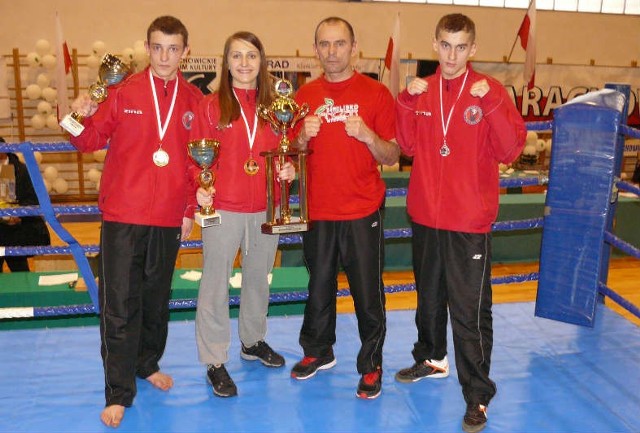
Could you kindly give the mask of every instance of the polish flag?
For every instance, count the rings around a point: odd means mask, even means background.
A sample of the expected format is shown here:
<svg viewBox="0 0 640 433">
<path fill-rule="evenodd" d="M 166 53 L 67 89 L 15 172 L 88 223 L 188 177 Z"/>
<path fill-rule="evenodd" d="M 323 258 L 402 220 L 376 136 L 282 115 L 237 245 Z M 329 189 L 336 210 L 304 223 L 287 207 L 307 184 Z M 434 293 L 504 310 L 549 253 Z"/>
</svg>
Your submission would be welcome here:
<svg viewBox="0 0 640 433">
<path fill-rule="evenodd" d="M 56 11 L 56 75 L 57 97 L 57 113 L 59 122 L 67 114 L 70 112 L 69 105 L 67 83 L 67 76 L 71 70 L 72 65 L 72 61 L 66 41 L 63 36 L 62 27 L 59 14 Z"/>
<path fill-rule="evenodd" d="M 398 13 L 396 17 L 392 34 L 389 40 L 384 62 L 385 68 L 389 70 L 389 89 L 394 98 L 399 94 L 399 86 L 400 76 L 399 72 L 400 60 L 399 54 L 400 32 L 400 19 Z"/>
<path fill-rule="evenodd" d="M 536 15 L 536 0 L 531 0 L 528 10 L 518 31 L 518 36 L 520 37 L 521 45 L 526 51 L 523 76 L 525 81 L 527 84 L 527 89 L 530 90 L 534 87 L 535 79 L 536 48 L 535 41 Z"/>
</svg>

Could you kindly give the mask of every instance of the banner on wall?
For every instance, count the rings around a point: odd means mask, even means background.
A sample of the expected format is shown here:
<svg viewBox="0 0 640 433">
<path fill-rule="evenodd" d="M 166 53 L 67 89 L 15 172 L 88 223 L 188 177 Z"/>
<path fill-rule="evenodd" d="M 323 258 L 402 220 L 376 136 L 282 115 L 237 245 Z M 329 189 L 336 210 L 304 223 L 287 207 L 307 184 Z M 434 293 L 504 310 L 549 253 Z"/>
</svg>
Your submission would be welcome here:
<svg viewBox="0 0 640 433">
<path fill-rule="evenodd" d="M 306 82 L 316 78 L 323 72 L 316 57 L 267 57 L 267 63 L 270 73 L 279 78 L 285 78 L 293 83 L 295 90 Z M 182 62 L 180 69 L 186 79 L 199 88 L 205 94 L 211 93 L 217 88 L 219 72 L 222 62 L 222 56 L 207 57 L 197 56 L 190 56 Z M 357 59 L 355 69 L 362 73 L 370 76 L 375 79 L 379 78 L 382 63 L 383 59 Z"/>
<path fill-rule="evenodd" d="M 528 92 L 521 75 L 522 65 L 517 64 L 489 63 L 473 63 L 475 69 L 494 77 L 503 83 L 511 95 L 526 121 L 550 120 L 552 116 L 552 110 L 576 97 L 586 93 L 602 89 L 608 83 L 622 83 L 631 85 L 631 92 L 629 100 L 628 119 L 628 125 L 640 125 L 640 117 L 638 96 L 640 91 L 640 68 L 587 66 L 551 65 L 545 64 L 536 66 L 536 78 L 535 87 Z"/>
</svg>

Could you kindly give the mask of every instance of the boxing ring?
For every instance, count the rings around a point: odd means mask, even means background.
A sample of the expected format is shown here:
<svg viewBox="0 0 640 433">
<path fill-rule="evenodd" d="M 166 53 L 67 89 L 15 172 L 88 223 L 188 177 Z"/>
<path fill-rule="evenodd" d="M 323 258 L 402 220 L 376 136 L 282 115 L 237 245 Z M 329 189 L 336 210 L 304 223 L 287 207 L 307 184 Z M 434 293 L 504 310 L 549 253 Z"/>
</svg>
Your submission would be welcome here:
<svg viewBox="0 0 640 433">
<path fill-rule="evenodd" d="M 640 318 L 640 309 L 606 286 L 611 248 L 640 260 L 640 249 L 615 235 L 614 223 L 618 191 L 640 195 L 640 188 L 619 179 L 624 137 L 640 138 L 640 131 L 625 125 L 625 89 L 602 91 L 559 108 L 552 122 L 527 123 L 530 131 L 553 131 L 553 146 L 549 176 L 499 180 L 502 188 L 547 185 L 549 189 L 544 218 L 495 222 L 494 232 L 543 229 L 539 272 L 492 278 L 493 285 L 539 281 L 536 303 L 494 305 L 495 341 L 492 370 L 500 390 L 492 406 L 486 431 L 639 431 L 640 425 L 637 361 L 640 357 L 640 329 L 603 307 L 606 297 Z M 450 380 L 408 387 L 393 382 L 392 373 L 412 362 L 409 352 L 415 339 L 412 311 L 388 312 L 388 333 L 385 353 L 384 395 L 370 403 L 353 398 L 357 377 L 354 366 L 358 335 L 354 315 L 339 315 L 336 355 L 342 362 L 334 369 L 303 385 L 289 380 L 287 371 L 265 371 L 259 366 L 233 360 L 228 369 L 240 387 L 239 399 L 223 400 L 212 397 L 196 359 L 192 322 L 172 324 L 162 368 L 178 371 L 185 388 L 170 391 L 175 397 L 159 396 L 142 382 L 136 402 L 119 431 L 444 431 L 458 431 L 463 405 L 453 366 Z M 99 252 L 98 245 L 80 245 L 58 220 L 58 215 L 99 214 L 96 206 L 52 206 L 33 153 L 76 151 L 69 143 L 0 144 L 0 152 L 22 152 L 41 206 L 0 209 L 0 216 L 42 215 L 67 247 L 5 247 L 1 255 L 72 255 L 87 286 L 91 304 L 0 308 L 0 320 L 97 314 L 97 286 L 86 255 Z M 41 344 L 42 336 L 31 331 L 0 332 L 0 345 L 13 335 L 20 336 L 15 352 L 34 350 L 36 354 L 60 351 L 62 359 L 90 349 L 91 367 L 82 362 L 80 372 L 56 365 L 52 374 L 81 376 L 73 381 L 79 389 L 65 404 L 74 408 L 66 421 L 19 420 L 15 413 L 0 414 L 0 431 L 36 431 L 46 425 L 50 431 L 107 431 L 97 420 L 98 407 L 103 406 L 98 332 L 73 328 L 57 331 L 51 343 Z M 269 336 L 271 344 L 284 355 L 290 367 L 302 354 L 296 343 L 301 317 L 270 317 Z M 592 160 L 596 154 L 597 167 L 585 166 L 585 176 L 592 175 L 598 180 L 585 179 L 574 199 L 567 201 L 572 183 L 565 180 L 569 164 L 584 156 Z M 306 291 L 270 294 L 271 304 L 305 301 Z M 172 310 L 195 309 L 196 299 L 173 299 L 169 305 Z M 385 239 L 411 238 L 410 228 L 385 230 Z M 28 356 L 7 361 L 4 370 L 35 362 Z M 386 293 L 415 291 L 415 284 L 385 286 Z M 5 372 L 2 377 L 5 390 L 25 383 Z M 280 245 L 301 244 L 301 235 L 281 235 Z M 183 249 L 201 249 L 201 241 L 182 242 Z M 404 196 L 407 189 L 388 189 L 388 197 Z M 90 417 L 77 408 L 90 404 Z M 237 340 L 237 324 L 234 320 L 231 340 Z M 55 405 L 41 416 L 49 417 L 59 408 Z M 584 139 L 596 144 L 585 153 Z M 230 305 L 239 305 L 239 296 L 230 296 Z M 338 292 L 338 297 L 350 296 L 348 288 Z M 52 393 L 35 391 L 47 400 Z M 0 401 L 12 394 L 0 391 Z M 217 417 L 225 423 L 211 424 Z M 239 350 L 235 341 L 231 350 Z"/>
<path fill-rule="evenodd" d="M 29 255 L 72 255 L 87 286 L 92 304 L 60 306 L 0 308 L 0 320 L 20 318 L 94 314 L 98 311 L 97 285 L 86 255 L 99 252 L 99 245 L 80 245 L 58 220 L 58 215 L 99 215 L 97 206 L 82 205 L 72 206 L 53 206 L 47 192 L 33 152 L 76 152 L 75 148 L 69 143 L 26 143 L 14 144 L 0 144 L 0 152 L 22 152 L 41 206 L 35 206 L 0 209 L 0 217 L 42 215 L 53 230 L 67 246 L 10 247 L 0 248 L 0 255 L 12 256 Z M 529 122 L 526 127 L 531 131 L 552 131 L 555 145 L 552 151 L 551 173 L 554 173 L 553 154 L 558 148 L 558 135 L 579 133 L 569 141 L 568 159 L 582 144 L 582 140 L 592 134 L 579 131 L 582 125 L 593 124 L 590 118 L 593 110 L 605 110 L 614 120 L 610 118 L 596 122 L 596 133 L 602 135 L 602 124 L 611 129 L 603 144 L 608 150 L 602 154 L 604 159 L 612 164 L 599 170 L 609 177 L 614 192 L 605 191 L 597 197 L 601 203 L 587 202 L 588 206 L 599 206 L 599 215 L 606 223 L 602 233 L 597 233 L 589 226 L 579 226 L 578 238 L 585 231 L 593 234 L 593 238 L 618 249 L 631 257 L 640 258 L 640 249 L 617 237 L 612 230 L 618 191 L 624 191 L 640 195 L 640 188 L 619 179 L 624 142 L 623 135 L 635 138 L 640 137 L 640 132 L 623 124 L 620 113 L 626 110 L 624 93 L 611 108 L 600 94 L 596 98 L 591 93 L 583 104 L 569 104 L 562 108 L 578 118 L 578 127 L 570 121 L 556 125 L 552 122 Z M 560 276 L 546 265 L 546 255 L 555 254 L 565 239 L 553 241 L 552 235 L 547 235 L 550 247 L 545 249 L 544 217 L 531 219 L 497 222 L 493 226 L 493 232 L 543 228 L 543 239 L 541 255 L 541 267 L 545 272 L 542 278 L 545 287 L 552 285 Z M 606 280 L 609 257 L 607 247 L 603 245 L 597 266 L 598 274 L 589 276 L 598 280 L 587 282 L 596 288 L 585 295 L 593 297 L 595 291 L 602 303 L 603 295 L 617 303 L 634 315 L 640 318 L 640 309 L 606 286 Z M 565 313 L 556 314 L 554 304 L 558 294 L 552 288 L 549 296 L 539 296 L 537 302 L 544 304 L 535 312 L 542 317 L 553 318 L 566 321 Z M 534 177 L 500 180 L 500 188 L 510 188 L 547 184 L 548 178 L 543 175 Z M 492 284 L 505 284 L 540 280 L 540 273 L 531 273 L 492 278 Z M 306 291 L 285 293 L 271 293 L 270 303 L 300 302 L 306 300 Z M 196 299 L 171 299 L 170 306 L 171 310 L 192 309 L 196 307 Z M 411 238 L 411 228 L 385 229 L 385 239 Z M 300 244 L 303 238 L 298 233 L 280 236 L 280 245 Z M 385 292 L 392 293 L 415 290 L 414 284 L 385 286 Z M 592 326 L 594 312 L 587 314 L 587 319 L 570 318 L 568 322 Z M 202 249 L 202 241 L 186 241 L 182 243 L 182 249 Z M 405 196 L 407 190 L 403 188 L 387 189 L 387 197 Z M 575 224 L 575 218 L 561 224 L 559 228 L 563 234 Z M 558 176 L 573 176 L 573 167 L 557 169 Z M 566 196 L 568 183 L 559 187 L 561 198 Z M 230 305 L 239 305 L 239 296 L 230 296 Z M 350 296 L 349 289 L 339 290 L 338 296 Z M 297 196 L 291 196 L 291 205 L 297 204 Z M 593 309 L 594 300 L 588 300 L 589 308 Z M 615 143 L 606 143 L 612 136 Z M 562 251 L 565 260 L 568 251 Z M 570 207 L 576 203 L 563 203 Z M 569 293 L 576 288 L 570 286 Z"/>
</svg>

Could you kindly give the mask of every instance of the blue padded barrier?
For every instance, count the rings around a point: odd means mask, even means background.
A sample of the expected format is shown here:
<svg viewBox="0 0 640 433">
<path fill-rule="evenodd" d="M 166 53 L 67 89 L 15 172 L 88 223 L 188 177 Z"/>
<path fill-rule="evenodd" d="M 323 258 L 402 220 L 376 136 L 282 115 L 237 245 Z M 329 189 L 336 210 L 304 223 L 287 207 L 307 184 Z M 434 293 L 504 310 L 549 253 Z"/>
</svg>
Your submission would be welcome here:
<svg viewBox="0 0 640 433">
<path fill-rule="evenodd" d="M 620 92 L 605 89 L 582 96 L 554 110 L 553 142 L 548 189 L 546 200 L 541 249 L 539 282 L 535 312 L 536 316 L 592 327 L 595 319 L 605 229 L 607 224 L 612 195 L 620 124 L 625 98 Z"/>
</svg>

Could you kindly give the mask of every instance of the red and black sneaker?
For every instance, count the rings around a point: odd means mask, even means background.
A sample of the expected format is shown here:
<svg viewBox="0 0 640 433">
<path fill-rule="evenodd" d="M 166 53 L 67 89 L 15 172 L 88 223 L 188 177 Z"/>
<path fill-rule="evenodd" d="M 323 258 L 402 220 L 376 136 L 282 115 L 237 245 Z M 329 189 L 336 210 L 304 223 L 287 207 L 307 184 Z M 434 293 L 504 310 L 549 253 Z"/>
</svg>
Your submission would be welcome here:
<svg viewBox="0 0 640 433">
<path fill-rule="evenodd" d="M 363 374 L 358 384 L 356 396 L 363 399 L 374 399 L 378 397 L 381 393 L 382 381 L 382 370 L 379 366 L 377 369 L 369 373 Z"/>
<path fill-rule="evenodd" d="M 329 369 L 336 365 L 336 359 L 332 350 L 327 355 L 320 357 L 312 357 L 306 356 L 299 362 L 295 364 L 291 371 L 291 377 L 298 380 L 308 379 L 314 376 L 318 370 L 324 370 Z"/>
<path fill-rule="evenodd" d="M 476 433 L 482 430 L 486 425 L 488 417 L 487 414 L 487 406 L 475 403 L 469 403 L 466 410 L 465 414 L 463 418 L 462 427 L 465 432 L 470 433 Z"/>
</svg>

